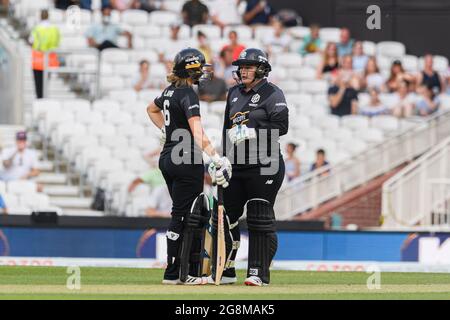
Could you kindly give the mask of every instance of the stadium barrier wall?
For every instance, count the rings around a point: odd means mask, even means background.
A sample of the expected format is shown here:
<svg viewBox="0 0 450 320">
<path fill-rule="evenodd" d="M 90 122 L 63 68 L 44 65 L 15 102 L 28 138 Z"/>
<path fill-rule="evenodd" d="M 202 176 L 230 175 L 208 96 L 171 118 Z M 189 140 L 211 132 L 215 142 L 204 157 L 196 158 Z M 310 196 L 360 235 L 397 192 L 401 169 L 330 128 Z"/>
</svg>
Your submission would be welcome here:
<svg viewBox="0 0 450 320">
<path fill-rule="evenodd" d="M 0 108 L 0 124 L 21 124 L 23 120 L 23 67 L 21 61 L 21 55 L 16 53 L 19 53 L 18 40 L 13 40 L 6 30 L 5 26 L 0 26 Z"/>
<path fill-rule="evenodd" d="M 153 259 L 161 263 L 165 261 L 166 246 L 165 227 L 166 223 L 165 219 L 155 219 L 151 225 L 137 224 L 120 227 L 118 222 L 115 226 L 97 223 L 88 228 L 77 226 L 72 220 L 72 225 L 66 222 L 64 227 L 59 227 L 46 225 L 36 226 L 24 224 L 0 223 L 0 256 L 17 257 L 62 257 L 85 258 L 109 258 L 132 259 L 136 258 Z M 437 265 L 450 264 L 450 233 L 441 233 L 419 232 L 415 233 L 403 232 L 357 231 L 319 231 L 292 230 L 282 229 L 278 232 L 279 240 L 279 248 L 276 255 L 275 260 L 280 261 L 368 261 L 391 262 L 417 262 L 428 265 Z M 248 238 L 244 227 L 241 245 L 238 256 L 238 261 L 247 261 Z"/>
</svg>

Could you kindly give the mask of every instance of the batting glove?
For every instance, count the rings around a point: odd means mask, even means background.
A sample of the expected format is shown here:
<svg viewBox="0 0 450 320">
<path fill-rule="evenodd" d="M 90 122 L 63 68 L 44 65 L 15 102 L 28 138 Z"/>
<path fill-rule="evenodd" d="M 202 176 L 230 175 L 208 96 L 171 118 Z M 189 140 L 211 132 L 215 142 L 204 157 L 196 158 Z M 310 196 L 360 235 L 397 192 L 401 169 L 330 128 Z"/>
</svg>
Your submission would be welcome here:
<svg viewBox="0 0 450 320">
<path fill-rule="evenodd" d="M 160 128 L 161 132 L 159 139 L 160 141 L 160 145 L 163 146 L 164 146 L 164 145 L 166 141 L 166 135 L 165 128 L 164 125 L 161 129 Z"/>
<path fill-rule="evenodd" d="M 212 185 L 215 186 L 216 184 L 216 167 L 212 161 L 208 167 L 208 172 L 210 176 L 212 181 Z"/>
<path fill-rule="evenodd" d="M 254 128 L 248 128 L 246 124 L 242 125 L 237 125 L 232 128 L 228 130 L 228 135 L 231 142 L 236 145 L 246 140 L 256 138 L 256 132 Z"/>
</svg>

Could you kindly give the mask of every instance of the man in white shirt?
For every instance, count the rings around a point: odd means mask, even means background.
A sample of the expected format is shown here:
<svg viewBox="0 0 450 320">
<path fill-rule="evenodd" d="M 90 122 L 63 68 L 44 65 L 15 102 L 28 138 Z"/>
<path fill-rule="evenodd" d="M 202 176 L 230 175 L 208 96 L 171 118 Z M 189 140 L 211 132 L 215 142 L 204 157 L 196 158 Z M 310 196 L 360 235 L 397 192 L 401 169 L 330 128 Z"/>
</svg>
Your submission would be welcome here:
<svg viewBox="0 0 450 320">
<path fill-rule="evenodd" d="M 0 174 L 0 180 L 7 181 L 20 180 L 33 178 L 39 175 L 40 171 L 37 169 L 38 159 L 35 151 L 27 148 L 27 137 L 26 132 L 18 132 L 16 135 L 16 147 L 8 148 L 4 149 L 1 155 L 1 159 L 3 164 L 4 170 Z"/>
<path fill-rule="evenodd" d="M 238 25 L 242 23 L 242 19 L 241 15 L 238 10 L 240 0 L 211 0 L 206 3 L 210 9 L 210 14 L 212 22 L 217 25 L 222 29 L 227 26 L 234 25 Z"/>
</svg>

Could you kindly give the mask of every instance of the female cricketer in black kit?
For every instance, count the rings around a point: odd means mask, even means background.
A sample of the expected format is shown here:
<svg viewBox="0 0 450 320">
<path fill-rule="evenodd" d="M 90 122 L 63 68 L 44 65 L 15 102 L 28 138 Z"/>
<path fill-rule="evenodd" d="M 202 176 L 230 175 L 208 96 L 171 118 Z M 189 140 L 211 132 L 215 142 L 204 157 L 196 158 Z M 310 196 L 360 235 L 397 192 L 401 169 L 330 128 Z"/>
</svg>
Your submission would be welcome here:
<svg viewBox="0 0 450 320">
<path fill-rule="evenodd" d="M 197 84 L 208 76 L 205 70 L 205 57 L 199 50 L 191 48 L 187 48 L 179 52 L 175 57 L 172 73 L 168 75 L 167 79 L 170 84 L 157 99 L 148 106 L 147 112 L 152 122 L 162 130 L 162 137 L 165 142 L 160 156 L 159 165 L 169 190 L 173 204 L 170 223 L 167 233 L 167 267 L 164 274 L 163 284 L 206 284 L 201 277 L 188 275 L 187 279 L 182 280 L 180 262 L 183 243 L 183 233 L 186 227 L 187 216 L 191 213 L 193 204 L 203 191 L 204 168 L 202 154 L 202 150 L 212 159 L 212 163 L 220 168 L 214 173 L 219 175 L 213 179 L 217 180 L 217 184 L 226 187 L 231 173 L 231 165 L 228 159 L 219 156 L 204 133 L 200 120 L 200 107 L 198 97 L 191 85 Z"/>
<path fill-rule="evenodd" d="M 284 94 L 277 86 L 269 82 L 266 78 L 271 70 L 266 54 L 258 49 L 250 48 L 243 51 L 232 64 L 239 67 L 235 74 L 235 78 L 238 84 L 230 89 L 228 93 L 224 121 L 224 148 L 226 157 L 231 160 L 233 175 L 229 183 L 229 187 L 224 190 L 224 204 L 226 215 L 226 248 L 227 260 L 221 282 L 225 284 L 237 282 L 234 266 L 234 261 L 239 244 L 240 236 L 238 219 L 242 216 L 246 205 L 247 224 L 249 233 L 249 245 L 247 279 L 244 284 L 255 286 L 267 285 L 270 281 L 269 267 L 277 249 L 277 237 L 275 227 L 275 216 L 273 208 L 278 191 L 282 184 L 285 172 L 284 163 L 279 146 L 278 137 L 287 133 L 288 129 L 288 110 Z M 215 275 L 213 266 L 213 276 L 207 280 L 210 284 Z M 209 165 L 210 172 L 214 172 L 214 165 Z"/>
</svg>

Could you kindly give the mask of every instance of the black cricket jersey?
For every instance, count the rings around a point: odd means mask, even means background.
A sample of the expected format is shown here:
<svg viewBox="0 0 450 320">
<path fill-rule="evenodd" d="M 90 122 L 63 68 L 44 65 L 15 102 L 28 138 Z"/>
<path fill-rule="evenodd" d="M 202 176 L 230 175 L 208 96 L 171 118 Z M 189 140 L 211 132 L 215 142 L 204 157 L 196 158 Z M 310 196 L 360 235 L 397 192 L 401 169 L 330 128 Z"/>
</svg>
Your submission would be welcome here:
<svg viewBox="0 0 450 320">
<path fill-rule="evenodd" d="M 266 164 L 270 161 L 269 158 L 274 156 L 271 151 L 276 152 L 278 158 L 281 154 L 278 140 L 271 130 L 277 130 L 277 136 L 285 135 L 288 131 L 289 124 L 288 107 L 282 90 L 275 85 L 264 79 L 246 93 L 243 85 L 237 85 L 229 89 L 225 113 L 223 135 L 223 141 L 226 142 L 224 148 L 227 157 L 233 160 L 234 165 L 240 167 L 258 166 Z M 251 143 L 248 139 L 237 146 L 232 146 L 226 131 L 239 124 L 245 124 L 249 128 L 255 128 L 257 140 Z M 279 150 L 272 150 L 274 146 Z M 242 161 L 244 155 L 245 162 Z M 265 131 L 264 135 L 261 131 Z"/>
<path fill-rule="evenodd" d="M 175 87 L 174 85 L 170 85 L 163 91 L 161 95 L 154 100 L 155 104 L 163 111 L 164 117 L 166 136 L 166 140 L 161 155 L 165 155 L 172 152 L 173 148 L 178 145 L 177 153 L 181 156 L 183 152 L 185 157 L 189 156 L 190 162 L 188 163 L 193 163 L 195 154 L 195 159 L 202 159 L 202 151 L 195 143 L 193 135 L 189 126 L 188 119 L 195 116 L 200 116 L 200 105 L 198 96 L 190 86 Z"/>
</svg>

